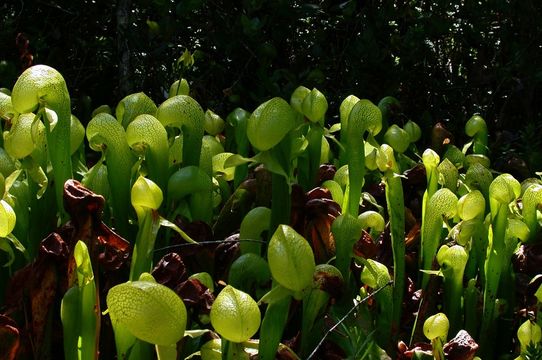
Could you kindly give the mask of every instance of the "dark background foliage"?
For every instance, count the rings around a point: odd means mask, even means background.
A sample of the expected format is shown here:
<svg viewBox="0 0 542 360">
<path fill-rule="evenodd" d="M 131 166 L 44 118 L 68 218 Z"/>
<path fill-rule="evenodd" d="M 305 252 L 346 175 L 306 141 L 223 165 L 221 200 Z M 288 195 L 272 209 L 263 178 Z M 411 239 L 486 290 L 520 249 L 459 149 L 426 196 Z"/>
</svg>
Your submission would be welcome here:
<svg viewBox="0 0 542 360">
<path fill-rule="evenodd" d="M 542 2 L 535 0 L 464 1 L 460 0 L 425 1 L 349 0 L 345 1 L 237 0 L 86 0 L 80 1 L 62 0 L 44 1 L 6 0 L 0 7 L 0 86 L 10 87 L 29 61 L 55 66 L 65 77 L 72 95 L 76 114 L 85 122 L 93 108 L 102 104 L 114 105 L 129 92 L 144 91 L 158 103 L 163 101 L 170 84 L 182 74 L 191 84 L 191 93 L 202 105 L 224 116 L 237 105 L 251 111 L 261 102 L 273 96 L 288 98 L 297 85 L 316 87 L 324 93 L 330 103 L 330 116 L 336 116 L 338 105 L 350 93 L 377 102 L 384 96 L 393 95 L 402 102 L 404 116 L 419 122 L 427 135 L 435 122 L 442 122 L 455 134 L 462 134 L 465 121 L 476 112 L 480 113 L 488 122 L 497 165 L 519 167 L 530 171 L 539 170 L 542 163 L 541 117 L 542 53 Z M 180 75 L 175 62 L 186 49 L 195 54 L 195 65 Z"/>
</svg>

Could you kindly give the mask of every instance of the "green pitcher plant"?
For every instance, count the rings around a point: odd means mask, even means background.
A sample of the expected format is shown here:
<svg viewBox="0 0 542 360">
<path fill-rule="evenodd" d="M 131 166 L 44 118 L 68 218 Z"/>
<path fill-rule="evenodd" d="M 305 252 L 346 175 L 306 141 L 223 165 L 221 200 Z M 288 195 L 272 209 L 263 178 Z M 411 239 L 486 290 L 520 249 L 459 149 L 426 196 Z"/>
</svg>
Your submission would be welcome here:
<svg viewBox="0 0 542 360">
<path fill-rule="evenodd" d="M 338 358 L 455 358 L 460 347 L 464 356 L 538 358 L 541 353 L 542 275 L 537 267 L 542 223 L 542 180 L 504 173 L 490 157 L 489 124 L 478 114 L 464 120 L 465 134 L 436 139 L 429 148 L 421 127 L 411 120 L 397 98 L 386 96 L 377 104 L 351 94 L 340 101 L 326 97 L 322 89 L 298 86 L 287 100 L 276 96 L 255 106 L 252 112 L 224 104 L 204 111 L 182 70 L 195 60 L 188 51 L 176 62 L 175 81 L 157 102 L 142 91 L 124 96 L 116 106 L 85 107 L 80 120 L 72 114 L 70 96 L 61 73 L 43 64 L 24 70 L 12 90 L 0 90 L 0 351 L 11 359 L 27 360 L 40 351 L 68 359 L 213 359 Z M 104 198 L 98 207 L 75 193 L 69 195 L 85 206 L 78 207 L 62 199 L 63 185 L 74 179 Z"/>
</svg>

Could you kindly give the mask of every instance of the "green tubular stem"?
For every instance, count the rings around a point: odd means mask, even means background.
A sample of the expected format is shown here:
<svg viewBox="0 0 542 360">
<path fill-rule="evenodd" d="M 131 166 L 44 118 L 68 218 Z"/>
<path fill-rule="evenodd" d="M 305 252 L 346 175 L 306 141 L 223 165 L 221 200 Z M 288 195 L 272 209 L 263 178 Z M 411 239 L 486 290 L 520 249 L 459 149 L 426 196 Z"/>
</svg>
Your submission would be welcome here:
<svg viewBox="0 0 542 360">
<path fill-rule="evenodd" d="M 350 284 L 351 273 L 350 266 L 353 252 L 352 248 L 356 241 L 358 241 L 361 235 L 362 229 L 362 222 L 357 217 L 353 217 L 348 214 L 343 214 L 336 218 L 333 223 L 331 228 L 336 244 L 336 259 L 335 264 L 341 273 L 344 279 L 346 284 Z"/>
<path fill-rule="evenodd" d="M 79 331 L 81 340 L 79 360 L 96 360 L 98 357 L 98 343 L 100 328 L 100 304 L 96 287 L 95 279 L 92 268 L 90 256 L 86 245 L 80 240 L 75 247 L 74 256 L 76 260 L 78 285 L 80 305 L 79 306 L 80 316 Z"/>
<path fill-rule="evenodd" d="M 467 286 L 464 291 L 464 315 L 465 313 L 464 329 L 470 334 L 478 334 L 480 320 L 479 317 L 479 312 L 477 311 L 479 300 L 479 293 L 476 287 L 476 279 L 470 279 Z"/>
<path fill-rule="evenodd" d="M 318 316 L 328 303 L 330 297 L 329 293 L 317 288 L 313 288 L 303 299 L 302 329 L 301 330 L 301 348 L 300 355 L 305 358 L 309 355 L 311 349 L 310 347 L 316 339 L 314 337 L 314 333 L 312 330 L 315 322 Z"/>
<path fill-rule="evenodd" d="M 349 183 L 348 204 L 344 211 L 357 218 L 359 210 L 359 204 L 365 173 L 365 149 L 363 137 L 367 130 L 373 135 L 377 135 L 380 130 L 382 125 L 382 115 L 378 107 L 368 100 L 363 99 L 357 102 L 352 108 L 349 114 L 348 121 L 348 126 L 346 136 L 346 152 L 348 157 Z"/>
<path fill-rule="evenodd" d="M 352 216 L 357 217 L 359 212 L 359 202 L 361 195 L 365 173 L 364 138 L 358 134 L 351 134 L 349 133 L 347 137 L 347 151 L 346 151 L 348 159 L 348 184 L 346 193 L 349 195 L 345 200 L 347 201 L 347 206 L 343 208 L 345 212 Z M 354 122 L 351 127 L 355 128 Z"/>
<path fill-rule="evenodd" d="M 236 144 L 237 149 L 236 153 L 244 157 L 248 157 L 249 155 L 250 144 L 247 135 L 247 121 L 251 114 L 246 111 L 238 108 L 228 116 L 230 118 L 230 122 L 234 124 L 234 136 Z M 243 164 L 235 167 L 234 184 L 235 189 L 247 178 L 248 172 L 248 164 Z"/>
<path fill-rule="evenodd" d="M 440 338 L 436 338 L 432 340 L 431 341 L 431 342 L 433 350 L 433 356 L 435 360 L 446 360 L 446 357 L 443 350 L 443 342 Z"/>
<path fill-rule="evenodd" d="M 193 220 L 200 220 L 210 224 L 212 220 L 213 216 L 212 196 L 212 192 L 202 192 L 194 194 L 190 197 L 189 204 Z"/>
<path fill-rule="evenodd" d="M 385 175 L 386 187 L 386 199 L 388 208 L 392 246 L 394 267 L 393 302 L 393 324 L 392 329 L 396 335 L 399 330 L 403 298 L 405 287 L 405 223 L 404 202 L 403 189 L 400 177 L 394 175 L 393 170 L 388 170 Z"/>
<path fill-rule="evenodd" d="M 158 360 L 176 360 L 177 358 L 177 350 L 176 346 L 155 345 L 155 349 L 157 357 Z"/>
<path fill-rule="evenodd" d="M 124 325 L 117 323 L 112 324 L 113 328 L 118 359 L 133 360 L 143 360 L 152 359 L 152 349 L 151 345 L 137 338 L 130 333 Z"/>
<path fill-rule="evenodd" d="M 462 314 L 461 309 L 463 293 L 463 279 L 465 268 L 468 258 L 468 254 L 462 246 L 458 245 L 454 245 L 450 247 L 444 245 L 439 251 L 437 258 L 441 266 L 442 271 L 444 275 L 444 308 L 450 323 L 450 331 L 453 335 L 463 328 Z"/>
<path fill-rule="evenodd" d="M 525 224 L 527 225 L 530 231 L 530 240 L 535 239 L 540 227 L 537 220 L 537 210 L 542 212 L 542 185 L 534 184 L 526 189 L 522 198 L 523 208 L 522 214 L 524 219 Z"/>
<path fill-rule="evenodd" d="M 271 209 L 264 207 L 256 207 L 247 213 L 241 222 L 239 235 L 241 252 L 244 254 L 247 253 L 253 253 L 259 255 L 261 254 L 261 244 L 251 241 L 241 241 L 244 240 L 255 240 L 260 239 L 262 233 L 270 228 L 271 214 Z"/>
<path fill-rule="evenodd" d="M 63 328 L 63 335 L 64 355 L 66 360 L 78 360 L 78 349 L 79 331 L 81 319 L 80 306 L 80 290 L 76 286 L 71 288 L 64 294 L 61 304 L 61 317 Z"/>
<path fill-rule="evenodd" d="M 424 151 L 422 157 L 423 163 L 426 171 L 427 187 L 422 199 L 422 220 L 421 231 L 423 235 L 424 230 L 426 215 L 427 204 L 429 200 L 438 189 L 438 166 L 440 159 L 438 155 L 432 149 L 428 149 Z"/>
<path fill-rule="evenodd" d="M 45 211 L 41 213 L 41 217 L 36 216 L 36 222 L 31 222 L 30 219 L 31 209 L 34 209 L 34 214 L 39 213 L 31 205 L 38 202 L 34 192 L 31 193 L 30 189 L 30 185 L 27 185 L 27 182 L 19 181 L 15 181 L 8 192 L 15 198 L 12 207 L 16 215 L 16 222 L 12 233 L 16 238 L 20 240 L 27 250 L 29 259 L 33 260 L 38 253 L 39 249 L 39 244 L 48 232 L 44 232 L 45 224 L 42 228 L 39 236 L 33 236 L 29 235 L 37 231 L 35 228 L 41 226 L 36 224 L 46 213 Z M 36 188 L 37 188 L 37 184 L 30 182 Z"/>
<path fill-rule="evenodd" d="M 391 280 L 386 266 L 372 259 L 356 258 L 364 264 L 361 276 L 361 281 L 374 289 L 384 288 L 375 295 L 376 302 L 378 305 L 378 314 L 376 317 L 376 338 L 379 345 L 389 353 L 393 355 L 395 351 L 393 344 L 395 344 L 392 336 L 393 316 L 393 308 L 394 304 L 393 295 L 393 290 L 385 285 Z"/>
<path fill-rule="evenodd" d="M 89 283 L 84 285 L 81 291 L 81 355 L 80 360 L 94 360 L 98 359 L 98 343 L 100 327 L 100 310 L 95 281 L 90 281 Z"/>
<path fill-rule="evenodd" d="M 56 226 L 56 218 L 55 213 L 47 210 L 55 206 L 55 200 L 50 192 L 46 191 L 40 199 L 38 199 L 37 194 L 40 189 L 38 184 L 32 181 L 27 182 L 30 195 L 29 208 L 28 246 L 29 256 L 33 257 L 38 255 L 41 240 L 46 237 L 49 232 L 53 231 Z M 19 221 L 19 213 L 17 213 L 17 221 Z"/>
<path fill-rule="evenodd" d="M 108 170 L 108 176 L 111 192 L 113 213 L 116 227 L 121 235 L 128 239 L 131 239 L 131 230 L 129 224 L 129 215 L 127 210 L 130 203 L 131 173 L 135 160 L 126 140 L 125 130 L 113 116 L 105 113 L 100 113 L 93 118 L 87 125 L 87 138 L 92 148 L 103 151 L 106 159 L 106 163 Z"/>
<path fill-rule="evenodd" d="M 485 334 L 495 335 L 495 331 L 494 327 L 495 321 L 494 313 L 499 285 L 502 272 L 504 266 L 503 261 L 508 261 L 504 259 L 505 249 L 504 239 L 508 216 L 508 210 L 507 205 L 502 205 L 497 214 L 493 215 L 492 228 L 492 234 L 490 242 L 491 246 L 489 250 L 484 269 L 485 275 L 485 280 L 483 300 L 483 314 L 480 334 L 485 336 L 481 336 L 481 353 L 492 352 L 490 343 L 492 336 L 486 338 Z"/>
<path fill-rule="evenodd" d="M 453 278 L 455 279 L 450 279 L 449 284 L 444 286 L 446 295 L 446 302 L 445 311 L 448 315 L 451 325 L 451 332 L 456 333 L 463 327 L 463 323 L 461 313 L 461 307 L 463 292 L 463 279 L 458 276 Z"/>
<path fill-rule="evenodd" d="M 18 113 L 28 113 L 42 107 L 48 108 L 54 111 L 58 118 L 57 123 L 51 131 L 47 119 L 45 119 L 48 151 L 53 171 L 57 208 L 60 213 L 62 222 L 66 220 L 68 216 L 64 209 L 63 202 L 63 189 L 65 181 L 72 178 L 72 170 L 70 146 L 70 129 L 71 119 L 70 96 L 64 79 L 60 73 L 53 68 L 43 65 L 37 65 L 26 70 L 19 78 L 14 86 L 12 94 L 12 105 Z"/>
<path fill-rule="evenodd" d="M 348 131 L 348 122 L 350 113 L 355 104 L 361 99 L 353 95 L 349 95 L 348 97 L 344 99 L 340 106 L 339 113 L 340 111 L 340 122 L 341 126 L 340 131 L 340 139 L 346 139 Z M 343 142 L 339 157 L 339 162 L 341 166 L 346 165 L 348 162 L 346 148 L 346 142 Z"/>
<path fill-rule="evenodd" d="M 134 281 L 138 280 L 141 274 L 145 272 L 150 272 L 152 268 L 153 255 L 154 245 L 160 224 L 158 213 L 154 210 L 150 209 L 145 209 L 145 213 L 142 218 L 139 219 L 139 229 L 136 238 L 136 242 L 134 247 L 130 269 L 130 275 L 129 280 Z"/>
<path fill-rule="evenodd" d="M 481 284 L 485 283 L 485 276 L 483 268 L 483 265 L 485 261 L 487 246 L 487 231 L 482 221 L 478 219 L 468 220 L 475 225 L 475 229 L 470 240 L 471 246 L 469 253 L 469 259 L 465 271 L 465 278 L 472 279 L 479 275 Z"/>
<path fill-rule="evenodd" d="M 248 354 L 244 351 L 243 343 L 238 343 L 232 342 L 223 338 L 221 340 L 221 344 L 222 360 L 249 360 Z"/>
<path fill-rule="evenodd" d="M 138 352 L 134 350 L 137 348 L 135 344 L 140 341 L 129 332 L 123 324 L 119 323 L 112 323 L 113 332 L 114 332 L 116 350 L 118 359 L 122 359 L 139 360 L 140 358 Z"/>
<path fill-rule="evenodd" d="M 483 316 L 480 334 L 484 335 L 481 342 L 481 352 L 485 357 L 490 358 L 494 350 L 489 341 L 497 332 L 495 310 L 501 276 L 508 267 L 510 251 L 507 251 L 506 236 L 506 232 L 509 221 L 508 218 L 510 212 L 509 205 L 519 197 L 521 190 L 521 186 L 518 181 L 508 174 L 501 174 L 494 179 L 489 188 L 491 217 L 491 228 L 490 228 L 488 256 L 485 263 L 485 277 L 483 307 Z"/>
<path fill-rule="evenodd" d="M 458 199 L 449 189 L 444 188 L 437 191 L 429 200 L 427 204 L 426 212 L 422 221 L 422 226 L 420 259 L 421 269 L 427 270 L 431 270 L 434 258 L 440 245 L 443 221 L 443 217 L 449 217 L 454 216 Z M 423 272 L 421 285 L 424 290 L 429 280 L 429 274 Z"/>
<path fill-rule="evenodd" d="M 287 296 L 277 301 L 270 303 L 267 308 L 261 325 L 260 332 L 259 360 L 271 360 L 275 359 L 279 344 L 288 319 L 289 309 L 292 297 L 291 296 Z"/>
<path fill-rule="evenodd" d="M 308 171 L 306 175 L 305 184 L 301 183 L 305 191 L 309 191 L 311 189 L 316 186 L 316 182 L 320 164 L 321 153 L 323 132 L 323 127 L 318 123 L 311 123 L 307 134 L 308 144 L 308 155 L 309 157 L 307 165 Z"/>
<path fill-rule="evenodd" d="M 212 194 L 213 184 L 211 179 L 208 174 L 196 166 L 188 166 L 182 168 L 174 173 L 169 179 L 167 188 L 168 197 L 168 201 L 176 201 L 191 196 L 189 201 L 192 214 L 193 220 L 202 220 L 209 223 L 212 217 Z"/>
<path fill-rule="evenodd" d="M 183 141 L 183 166 L 198 166 L 200 161 L 200 156 L 204 131 L 204 124 L 205 116 L 202 108 L 195 100 L 188 96 L 184 95 L 177 95 L 166 100 L 159 106 L 156 115 L 157 119 L 162 123 L 164 127 L 171 126 L 177 127 L 182 131 Z"/>
<path fill-rule="evenodd" d="M 179 200 L 194 193 L 202 191 L 210 191 L 209 187 L 206 185 L 208 176 L 203 170 L 196 166 L 188 166 L 176 171 L 169 179 L 168 186 L 168 193 L 172 200 Z"/>
<path fill-rule="evenodd" d="M 145 163 L 148 170 L 148 177 L 156 183 L 162 189 L 166 189 L 168 178 L 168 163 L 169 155 L 167 143 L 167 133 L 163 125 L 152 115 L 145 114 L 137 116 L 126 128 L 126 138 L 129 145 L 132 149 L 137 149 L 140 144 L 147 148 L 144 149 Z"/>
<path fill-rule="evenodd" d="M 285 177 L 276 173 L 272 173 L 272 189 L 271 212 L 271 224 L 269 233 L 269 237 L 274 233 L 278 226 L 282 224 L 286 225 L 290 224 L 291 206 L 291 195 L 290 193 L 291 189 Z"/>
</svg>

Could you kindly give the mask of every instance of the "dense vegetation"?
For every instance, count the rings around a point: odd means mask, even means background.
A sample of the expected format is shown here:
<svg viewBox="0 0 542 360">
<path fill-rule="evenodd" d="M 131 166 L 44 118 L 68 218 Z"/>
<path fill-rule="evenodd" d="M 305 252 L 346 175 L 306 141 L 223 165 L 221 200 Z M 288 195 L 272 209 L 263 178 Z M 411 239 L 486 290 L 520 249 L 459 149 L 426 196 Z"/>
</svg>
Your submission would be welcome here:
<svg viewBox="0 0 542 360">
<path fill-rule="evenodd" d="M 498 1 L 489 4 L 357 1 L 311 3 L 282 1 L 120 1 L 115 3 L 5 2 L 0 16 L 4 22 L 0 42 L 7 48 L 0 69 L 0 290 L 0 359 L 205 359 L 412 359 L 537 359 L 542 357 L 542 271 L 540 267 L 542 232 L 542 179 L 540 107 L 535 100 L 540 91 L 538 3 Z"/>
</svg>

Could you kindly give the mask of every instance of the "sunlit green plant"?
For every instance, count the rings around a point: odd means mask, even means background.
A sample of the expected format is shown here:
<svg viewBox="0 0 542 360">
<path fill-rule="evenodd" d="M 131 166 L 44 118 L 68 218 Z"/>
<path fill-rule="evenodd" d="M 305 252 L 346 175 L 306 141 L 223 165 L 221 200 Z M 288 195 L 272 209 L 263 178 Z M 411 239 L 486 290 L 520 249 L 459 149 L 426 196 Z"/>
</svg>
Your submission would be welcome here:
<svg viewBox="0 0 542 360">
<path fill-rule="evenodd" d="M 118 104 L 115 110 L 115 116 L 125 130 L 131 122 L 137 117 L 144 114 L 155 115 L 157 110 L 157 108 L 153 100 L 146 95 L 142 92 L 141 92 L 128 95 L 121 100 Z"/>
<path fill-rule="evenodd" d="M 247 122 L 247 135 L 252 146 L 261 152 L 256 156 L 257 161 L 263 163 L 272 174 L 271 227 L 271 233 L 275 230 L 279 224 L 290 224 L 291 201 L 290 196 L 294 167 L 292 162 L 298 150 L 295 142 L 298 139 L 287 136 L 297 125 L 297 115 L 287 102 L 280 98 L 273 98 L 263 103 L 254 110 Z"/>
<path fill-rule="evenodd" d="M 530 235 L 529 236 L 530 240 L 535 239 L 540 230 L 540 226 L 537 213 L 540 213 L 542 210 L 542 185 L 536 184 L 532 184 L 525 190 L 522 196 L 522 213 L 523 219 L 525 223 L 528 227 L 530 231 Z"/>
<path fill-rule="evenodd" d="M 235 108 L 226 118 L 225 136 L 226 134 L 225 147 L 225 151 L 233 152 L 243 157 L 249 157 L 250 143 L 247 136 L 247 122 L 251 114 L 245 110 L 240 108 Z M 235 167 L 234 184 L 234 188 L 236 188 L 247 178 L 248 172 L 248 164 L 241 164 Z"/>
<path fill-rule="evenodd" d="M 86 130 L 86 135 L 90 146 L 93 150 L 102 152 L 104 158 L 108 169 L 107 173 L 109 184 L 111 191 L 111 205 L 116 228 L 120 234 L 128 238 L 132 233 L 129 223 L 129 212 L 127 206 L 130 202 L 130 193 L 132 173 L 132 168 L 135 163 L 136 159 L 130 150 L 126 137 L 126 132 L 119 122 L 111 115 L 104 113 L 98 113 L 88 124 Z"/>
<path fill-rule="evenodd" d="M 331 292 L 338 292 L 338 289 L 341 289 L 344 282 L 342 275 L 338 269 L 332 265 L 328 264 L 320 264 L 315 266 L 315 271 L 313 277 L 313 286 L 304 296 L 303 300 L 300 354 L 303 358 L 307 355 L 317 339 L 314 334 L 319 334 L 315 324 L 319 318 L 323 317 L 332 295 Z"/>
<path fill-rule="evenodd" d="M 344 212 L 348 212 L 352 216 L 358 216 L 359 210 L 359 205 L 365 173 L 365 154 L 364 137 L 366 132 L 372 137 L 380 132 L 382 125 L 382 115 L 378 107 L 368 100 L 364 99 L 355 103 L 349 112 L 347 124 L 345 128 L 341 127 L 341 136 L 345 133 L 345 138 L 341 140 L 345 149 L 345 153 L 348 159 L 348 194 L 345 198 L 343 205 Z"/>
<path fill-rule="evenodd" d="M 274 359 L 287 319 L 287 312 L 292 298 L 301 299 L 310 289 L 313 283 L 313 277 L 316 266 L 312 250 L 308 242 L 299 234 L 288 225 L 279 225 L 269 242 L 267 254 L 270 271 L 275 283 L 273 288 L 259 300 L 269 304 L 263 319 L 260 334 L 262 342 L 260 349 L 260 358 L 265 359 Z"/>
<path fill-rule="evenodd" d="M 449 219 L 456 215 L 458 198 L 453 192 L 446 188 L 443 188 L 436 191 L 430 198 L 427 203 L 422 225 L 421 241 L 420 262 L 421 269 L 427 270 L 431 270 L 433 262 L 442 239 L 441 233 L 444 220 Z M 423 273 L 421 285 L 423 290 L 426 287 L 429 280 L 429 273 Z"/>
<path fill-rule="evenodd" d="M 222 358 L 230 360 L 248 358 L 244 351 L 243 343 L 251 338 L 258 330 L 260 326 L 261 318 L 260 311 L 256 302 L 250 295 L 227 285 L 219 294 L 213 303 L 210 314 L 211 322 L 215 331 L 221 335 L 222 341 Z"/>
<path fill-rule="evenodd" d="M 400 176 L 400 170 L 394 156 L 394 149 L 384 143 L 379 149 L 376 161 L 380 171 L 382 171 L 384 176 L 383 178 L 386 189 L 386 201 L 388 210 L 390 231 L 392 246 L 394 273 L 393 296 L 393 325 L 394 329 L 398 329 L 401 317 L 401 311 L 405 286 L 405 213 L 403 189 Z M 407 144 L 409 139 L 404 139 Z M 393 129 L 393 126 L 387 130 Z"/>
<path fill-rule="evenodd" d="M 527 320 L 521 324 L 517 331 L 517 337 L 520 343 L 520 356 L 515 359 L 517 360 L 525 360 L 534 358 L 538 358 L 542 353 L 542 330 L 538 324 L 530 320 Z"/>
<path fill-rule="evenodd" d="M 157 184 L 146 178 L 140 176 L 133 185 L 131 192 L 131 202 L 137 214 L 138 224 L 139 228 L 136 239 L 133 252 L 130 270 L 130 281 L 136 281 L 143 273 L 148 272 L 152 269 L 155 240 L 160 226 L 166 226 L 171 228 L 178 232 L 184 240 L 194 243 L 192 239 L 175 225 L 162 217 L 157 212 L 160 207 L 163 200 L 163 195 L 161 190 Z"/>
<path fill-rule="evenodd" d="M 442 245 L 439 250 L 436 257 L 441 269 L 444 279 L 444 310 L 451 324 L 451 332 L 455 333 L 463 327 L 462 315 L 463 277 L 465 268 L 468 258 L 468 254 L 464 247 L 460 245 L 454 245 L 452 246 Z"/>
<path fill-rule="evenodd" d="M 255 207 L 246 214 L 241 223 L 239 235 L 241 252 L 244 253 L 253 253 L 259 255 L 261 254 L 261 245 L 257 240 L 261 239 L 262 232 L 270 230 L 271 210 L 265 207 Z"/>
<path fill-rule="evenodd" d="M 486 123 L 484 119 L 479 115 L 474 115 L 469 119 L 465 125 L 465 133 L 469 136 L 473 138 L 472 142 L 467 144 L 465 147 L 466 149 L 472 145 L 472 150 L 474 154 L 487 155 L 488 153 L 488 131 Z"/>
<path fill-rule="evenodd" d="M 449 322 L 447 316 L 443 313 L 439 313 L 434 315 L 427 318 L 424 323 L 423 328 L 424 335 L 430 340 L 433 348 L 433 357 L 437 360 L 445 360 L 446 358 L 444 354 L 443 347 L 447 339 L 449 328 Z"/>
<path fill-rule="evenodd" d="M 8 267 L 13 263 L 15 256 L 12 246 L 13 246 L 18 250 L 24 253 L 26 251 L 23 245 L 19 241 L 12 233 L 15 227 L 17 219 L 17 216 L 14 210 L 9 203 L 2 199 L 0 199 L 0 249 L 8 253 L 8 262 L 1 266 Z"/>
<path fill-rule="evenodd" d="M 88 248 L 84 242 L 78 240 L 74 250 L 74 255 L 76 266 L 77 284 L 69 289 L 63 297 L 61 305 L 61 316 L 64 333 L 64 353 L 67 360 L 91 360 L 98 359 L 98 351 L 100 327 L 100 305 L 95 280 Z"/>
<path fill-rule="evenodd" d="M 161 189 L 166 189 L 169 175 L 168 168 L 168 157 L 167 134 L 165 129 L 161 123 L 152 115 L 144 114 L 138 116 L 130 122 L 126 129 L 126 141 L 133 151 L 141 157 L 145 159 L 144 165 L 148 173 L 149 178 L 158 184 Z"/>
<path fill-rule="evenodd" d="M 130 359 L 142 359 L 137 352 L 131 348 L 134 344 L 135 338 L 155 345 L 159 358 L 164 360 L 177 359 L 177 353 L 175 345 L 184 335 L 187 319 L 187 312 L 184 303 L 175 292 L 163 285 L 156 283 L 150 274 L 142 274 L 141 279 L 117 285 L 110 289 L 107 295 L 108 313 L 112 321 L 117 347 L 117 354 L 119 358 L 125 358 L 130 350 L 131 352 Z"/>
<path fill-rule="evenodd" d="M 294 109 L 308 119 L 308 129 L 305 136 L 308 142 L 306 153 L 300 159 L 298 166 L 299 175 L 298 176 L 299 182 L 307 192 L 316 185 L 316 177 L 319 167 L 321 158 L 324 130 L 325 114 L 328 108 L 328 104 L 326 98 L 320 91 L 315 88 L 310 90 L 300 85 L 293 93 L 291 97 L 290 103 Z"/>
<path fill-rule="evenodd" d="M 394 308 L 395 304 L 393 290 L 388 287 L 379 292 L 375 297 L 377 302 L 378 310 L 375 319 L 375 326 L 377 343 L 386 350 L 390 350 L 393 342 L 391 337 L 394 318 Z M 361 274 L 361 281 L 368 286 L 374 289 L 378 289 L 386 286 L 391 281 L 391 277 L 386 266 L 383 264 L 371 259 L 363 261 L 364 267 Z"/>
<path fill-rule="evenodd" d="M 63 202 L 62 198 L 64 182 L 72 177 L 72 169 L 70 144 L 70 125 L 71 119 L 70 96 L 64 79 L 60 73 L 54 69 L 45 65 L 37 65 L 27 69 L 18 79 L 13 88 L 11 99 L 14 109 L 19 113 L 26 113 L 35 112 L 39 118 L 44 120 L 48 149 L 48 154 L 52 165 L 55 182 L 55 188 L 57 208 L 63 220 L 66 220 L 66 214 L 63 209 Z"/>
<path fill-rule="evenodd" d="M 495 321 L 494 312 L 498 293 L 499 285 L 503 271 L 507 267 L 510 260 L 511 253 L 507 250 L 506 237 L 506 233 L 509 222 L 509 217 L 511 213 L 510 204 L 518 198 L 521 190 L 521 186 L 517 180 L 509 174 L 501 174 L 493 180 L 489 188 L 491 219 L 491 225 L 489 233 L 489 240 L 488 253 L 485 265 L 484 304 L 483 309 L 483 316 L 481 328 L 481 335 L 489 332 L 494 325 Z M 481 343 L 483 353 L 492 352 L 488 346 L 487 339 L 483 338 Z"/>
</svg>

